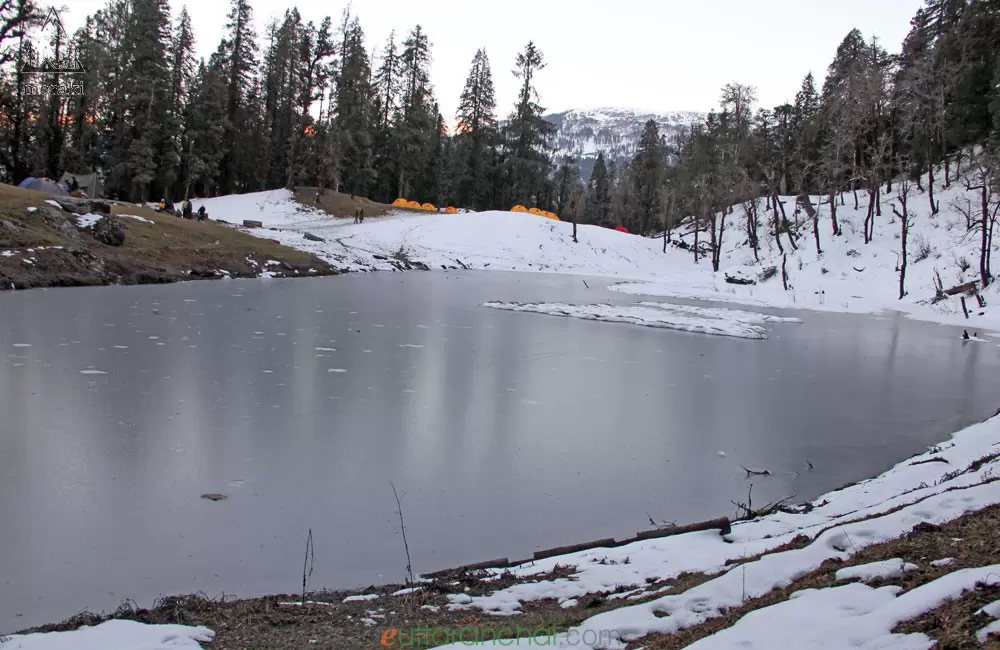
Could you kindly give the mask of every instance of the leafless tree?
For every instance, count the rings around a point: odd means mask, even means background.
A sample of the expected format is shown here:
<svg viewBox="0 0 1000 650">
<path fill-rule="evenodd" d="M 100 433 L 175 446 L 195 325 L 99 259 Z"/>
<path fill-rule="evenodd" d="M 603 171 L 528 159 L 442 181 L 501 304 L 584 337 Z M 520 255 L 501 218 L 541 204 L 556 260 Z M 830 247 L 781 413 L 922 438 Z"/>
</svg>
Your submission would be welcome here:
<svg viewBox="0 0 1000 650">
<path fill-rule="evenodd" d="M 908 203 L 912 187 L 911 182 L 904 173 L 897 186 L 896 197 L 896 203 L 892 204 L 892 211 L 901 222 L 901 248 L 899 270 L 899 300 L 906 296 L 905 284 L 908 256 L 907 248 L 909 231 L 912 224 L 912 218 L 908 209 Z"/>
<path fill-rule="evenodd" d="M 997 153 L 982 146 L 978 146 L 973 149 L 967 165 L 963 168 L 959 167 L 958 176 L 967 190 L 977 192 L 979 199 L 977 221 L 974 226 L 980 231 L 980 281 L 984 288 L 992 281 L 991 261 L 992 238 L 1000 203 L 1000 198 L 993 191 L 993 182 L 998 172 L 998 160 Z"/>
</svg>

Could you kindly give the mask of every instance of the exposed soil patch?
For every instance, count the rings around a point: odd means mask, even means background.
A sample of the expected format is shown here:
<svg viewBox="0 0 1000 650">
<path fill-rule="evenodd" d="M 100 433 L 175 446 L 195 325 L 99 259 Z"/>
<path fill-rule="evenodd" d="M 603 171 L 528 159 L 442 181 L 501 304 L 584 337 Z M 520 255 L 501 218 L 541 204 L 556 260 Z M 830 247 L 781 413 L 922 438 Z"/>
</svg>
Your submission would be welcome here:
<svg viewBox="0 0 1000 650">
<path fill-rule="evenodd" d="M 47 202 L 53 197 L 37 192 L 0 184 L 0 289 L 119 284 L 144 284 L 227 277 L 299 277 L 337 274 L 337 270 L 312 255 L 285 247 L 273 241 L 260 239 L 222 223 L 189 221 L 130 204 L 113 204 L 112 212 L 125 227 L 125 242 L 119 246 L 110 246 L 95 239 L 91 228 L 82 228 L 73 214 Z"/>
</svg>

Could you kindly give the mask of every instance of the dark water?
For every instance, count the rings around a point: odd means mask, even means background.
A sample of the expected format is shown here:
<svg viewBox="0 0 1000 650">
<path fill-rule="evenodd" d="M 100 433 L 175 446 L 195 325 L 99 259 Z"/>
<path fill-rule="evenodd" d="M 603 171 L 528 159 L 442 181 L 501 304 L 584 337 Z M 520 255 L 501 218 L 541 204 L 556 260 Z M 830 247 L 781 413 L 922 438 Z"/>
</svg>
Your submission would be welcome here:
<svg viewBox="0 0 1000 650">
<path fill-rule="evenodd" d="M 495 273 L 410 273 L 308 280 L 195 283 L 175 286 L 37 291 L 0 296 L 0 633 L 63 618 L 84 608 L 112 608 L 128 597 L 147 607 L 160 594 L 192 593 L 254 595 L 298 590 L 307 531 L 312 527 L 316 552 L 315 586 L 343 587 L 402 580 L 405 562 L 390 481 L 401 490 L 415 571 L 428 571 L 501 556 L 525 557 L 537 548 L 636 533 L 653 517 L 683 523 L 732 513 L 731 499 L 744 497 L 747 482 L 739 464 L 769 468 L 776 476 L 755 482 L 754 496 L 762 501 L 792 494 L 803 500 L 882 470 L 1000 407 L 1000 347 L 959 341 L 955 329 L 897 319 L 803 313 L 804 325 L 775 325 L 768 341 L 742 340 L 484 309 L 485 300 L 634 301 L 570 277 Z M 218 504 L 199 498 L 210 491 L 230 495 Z"/>
</svg>

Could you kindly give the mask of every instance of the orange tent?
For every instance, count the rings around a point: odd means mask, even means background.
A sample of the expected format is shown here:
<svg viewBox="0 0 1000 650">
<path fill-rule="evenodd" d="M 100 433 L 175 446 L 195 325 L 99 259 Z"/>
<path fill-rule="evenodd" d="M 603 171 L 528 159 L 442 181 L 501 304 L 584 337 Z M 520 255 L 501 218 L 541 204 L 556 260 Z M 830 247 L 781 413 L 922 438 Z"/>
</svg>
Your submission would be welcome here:
<svg viewBox="0 0 1000 650">
<path fill-rule="evenodd" d="M 445 211 L 446 214 L 456 214 L 459 212 L 456 208 L 449 206 Z"/>
<path fill-rule="evenodd" d="M 540 215 L 540 217 L 543 213 L 543 212 L 537 208 L 533 207 L 528 210 L 528 212 L 535 215 Z"/>
<path fill-rule="evenodd" d="M 408 201 L 404 198 L 397 198 L 392 204 L 393 207 L 404 207 L 402 208 L 408 207 Z"/>
<path fill-rule="evenodd" d="M 436 211 L 437 209 L 433 204 L 429 203 L 425 203 L 420 207 L 424 210 L 431 211 Z"/>
<path fill-rule="evenodd" d="M 528 211 L 529 210 L 522 205 L 515 205 L 511 210 L 511 212 L 522 213 L 527 213 Z"/>
<path fill-rule="evenodd" d="M 415 201 L 407 201 L 406 207 L 410 209 L 422 209 L 422 208 L 421 204 Z"/>
</svg>

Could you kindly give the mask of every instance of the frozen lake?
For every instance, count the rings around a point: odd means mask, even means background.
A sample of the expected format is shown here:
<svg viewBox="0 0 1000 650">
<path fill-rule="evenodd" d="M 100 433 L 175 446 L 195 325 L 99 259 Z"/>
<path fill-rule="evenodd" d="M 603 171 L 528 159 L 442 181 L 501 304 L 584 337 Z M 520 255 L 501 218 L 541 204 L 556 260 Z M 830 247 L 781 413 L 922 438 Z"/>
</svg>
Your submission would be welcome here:
<svg viewBox="0 0 1000 650">
<path fill-rule="evenodd" d="M 316 553 L 313 586 L 346 587 L 403 580 L 405 561 L 390 480 L 401 490 L 415 572 L 428 571 L 503 556 L 518 560 L 539 548 L 633 534 L 648 527 L 648 516 L 683 523 L 734 513 L 730 500 L 745 498 L 748 482 L 740 464 L 770 469 L 774 476 L 753 479 L 755 504 L 791 495 L 802 501 L 847 483 L 874 475 L 964 426 L 994 413 L 1000 404 L 1000 349 L 993 343 L 962 343 L 957 329 L 897 319 L 798 312 L 805 324 L 772 325 L 768 341 L 719 337 L 481 308 L 486 300 L 632 303 L 643 298 L 604 291 L 605 282 L 550 275 L 435 272 L 367 275 L 311 280 L 202 282 L 171 286 L 52 290 L 0 295 L 0 634 L 67 617 L 84 608 L 111 609 L 128 597 L 148 607 L 158 595 L 196 592 L 249 596 L 298 590 L 307 531 L 312 527 Z M 230 498 L 212 503 L 199 495 L 218 492 Z"/>
</svg>

